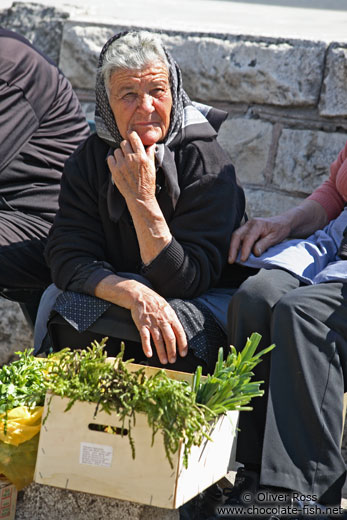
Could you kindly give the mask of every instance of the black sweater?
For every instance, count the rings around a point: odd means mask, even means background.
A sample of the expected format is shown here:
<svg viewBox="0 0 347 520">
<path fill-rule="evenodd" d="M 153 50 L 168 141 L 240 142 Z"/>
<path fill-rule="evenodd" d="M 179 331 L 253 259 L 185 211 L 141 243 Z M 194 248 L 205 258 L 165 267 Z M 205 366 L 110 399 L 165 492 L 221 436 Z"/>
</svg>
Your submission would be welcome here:
<svg viewBox="0 0 347 520">
<path fill-rule="evenodd" d="M 64 290 L 75 290 L 92 294 L 98 282 L 110 273 L 129 272 L 143 275 L 151 282 L 158 293 L 165 297 L 193 298 L 221 282 L 222 271 L 226 264 L 231 233 L 239 225 L 243 215 L 245 202 L 243 191 L 236 182 L 234 169 L 227 155 L 214 139 L 193 141 L 182 146 L 174 151 L 180 189 L 180 195 L 175 208 L 168 195 L 160 169 L 157 173 L 157 199 L 173 237 L 171 242 L 147 267 L 142 264 L 135 230 L 124 199 L 115 186 L 110 183 L 110 174 L 106 161 L 108 146 L 96 135 L 92 135 L 67 161 L 62 179 L 60 199 L 60 208 L 53 225 L 46 250 L 46 257 L 50 266 L 54 283 Z M 110 204 L 116 207 L 116 215 L 110 211 Z"/>
</svg>

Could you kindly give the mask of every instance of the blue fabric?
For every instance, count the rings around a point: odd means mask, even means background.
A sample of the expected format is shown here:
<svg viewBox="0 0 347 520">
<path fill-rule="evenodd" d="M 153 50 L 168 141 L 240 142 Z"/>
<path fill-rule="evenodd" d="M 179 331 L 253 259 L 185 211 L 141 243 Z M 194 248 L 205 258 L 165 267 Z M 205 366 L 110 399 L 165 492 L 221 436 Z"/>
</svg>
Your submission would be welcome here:
<svg viewBox="0 0 347 520">
<path fill-rule="evenodd" d="M 252 254 L 246 262 L 238 262 L 247 266 L 266 269 L 279 268 L 289 271 L 300 280 L 307 284 L 314 284 L 334 281 L 347 282 L 347 261 L 340 259 L 337 254 L 343 235 L 343 231 L 347 226 L 347 208 L 345 208 L 337 218 L 329 223 L 324 229 L 317 231 L 306 239 L 296 239 L 288 240 L 269 248 L 261 256 L 257 257 Z"/>
<path fill-rule="evenodd" d="M 67 291 L 60 294 L 56 300 L 53 309 L 61 315 L 71 325 L 80 332 L 83 332 L 89 328 L 112 304 L 105 300 L 85 294 L 69 291 Z"/>
<path fill-rule="evenodd" d="M 63 292 L 54 285 L 56 284 L 50 284 L 44 292 L 41 298 L 39 306 L 35 323 L 34 336 L 34 355 L 36 355 L 40 349 L 43 341 L 47 333 L 47 324 L 51 311 L 58 296 Z"/>
<path fill-rule="evenodd" d="M 210 311 L 221 328 L 226 335 L 228 330 L 227 325 L 227 313 L 229 304 L 232 296 L 236 290 L 235 288 L 212 288 L 202 295 L 194 299 L 194 302 L 199 302 L 205 305 Z"/>
</svg>

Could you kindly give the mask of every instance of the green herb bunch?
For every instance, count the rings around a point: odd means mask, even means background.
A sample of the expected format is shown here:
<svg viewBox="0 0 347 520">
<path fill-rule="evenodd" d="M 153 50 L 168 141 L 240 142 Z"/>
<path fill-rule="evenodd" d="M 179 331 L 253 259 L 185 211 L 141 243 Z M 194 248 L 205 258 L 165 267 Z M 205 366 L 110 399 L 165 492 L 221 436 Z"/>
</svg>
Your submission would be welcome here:
<svg viewBox="0 0 347 520">
<path fill-rule="evenodd" d="M 255 354 L 257 348 L 262 336 L 254 332 L 247 341 L 245 346 L 241 352 L 237 352 L 234 346 L 230 346 L 230 351 L 225 361 L 223 359 L 223 348 L 219 349 L 218 359 L 213 374 L 209 375 L 202 382 L 201 377 L 201 367 L 198 367 L 194 375 L 192 386 L 192 390 L 196 396 L 196 403 L 206 407 L 206 418 L 209 419 L 232 410 L 252 410 L 252 408 L 246 405 L 255 397 L 262 396 L 264 391 L 259 388 L 263 381 L 250 381 L 254 374 L 252 371 L 255 366 L 263 360 L 261 358 L 276 346 L 272 345 Z"/>
<path fill-rule="evenodd" d="M 188 456 L 193 445 L 200 445 L 204 438 L 209 438 L 208 433 L 211 426 L 206 417 L 204 409 L 196 404 L 194 392 L 193 394 L 190 385 L 184 381 L 179 381 L 169 378 L 164 370 L 161 370 L 154 375 L 150 377 L 144 382 L 142 399 L 137 410 L 147 414 L 148 423 L 152 430 L 152 443 L 156 434 L 160 430 L 163 436 L 165 452 L 171 466 L 172 466 L 172 460 L 171 455 L 177 452 L 181 442 L 184 442 L 183 462 L 186 468 L 188 464 Z"/>
<path fill-rule="evenodd" d="M 106 361 L 104 340 L 100 345 L 96 342 L 86 349 L 71 351 L 67 349 L 60 351 L 51 372 L 49 384 L 49 389 L 55 394 L 69 399 L 66 410 L 70 409 L 76 401 L 88 401 L 96 403 L 95 416 L 100 408 L 107 413 L 117 412 L 122 423 L 122 431 L 127 429 L 133 456 L 135 458 L 135 448 L 130 429 L 136 424 L 136 413 L 146 413 L 148 422 L 152 430 L 152 444 L 157 433 L 162 432 L 165 451 L 170 464 L 172 466 L 172 456 L 178 449 L 182 440 L 184 444 L 184 462 L 187 466 L 188 456 L 192 445 L 199 445 L 204 437 L 208 438 L 209 424 L 205 417 L 204 409 L 195 404 L 195 396 L 192 392 L 189 384 L 169 378 L 164 370 L 159 370 L 154 376 L 146 377 L 144 367 L 132 373 L 127 367 L 131 360 L 123 361 L 124 345 L 121 351 L 112 363 Z"/>
<path fill-rule="evenodd" d="M 115 374 L 114 369 L 111 364 L 106 363 L 106 354 L 104 349 L 106 342 L 106 338 L 100 343 L 94 342 L 91 346 L 81 350 L 71 350 L 67 348 L 60 351 L 54 354 L 54 363 L 52 367 L 48 385 L 48 389 L 60 396 L 69 398 L 68 411 L 76 401 L 82 401 L 97 402 L 103 398 L 103 388 L 107 381 L 112 379 Z M 115 410 L 111 403 L 107 403 L 108 394 L 106 394 L 103 404 L 103 408 L 107 411 Z"/>
<path fill-rule="evenodd" d="M 24 352 L 17 352 L 18 359 L 10 364 L 0 367 L 0 416 L 7 413 L 11 409 L 21 406 L 27 406 L 31 408 L 38 406 L 43 405 L 47 388 L 47 381 L 45 373 L 48 373 L 50 363 L 47 359 L 34 357 L 31 349 Z"/>
<path fill-rule="evenodd" d="M 240 353 L 232 346 L 226 360 L 223 360 L 223 349 L 220 349 L 214 372 L 205 378 L 201 377 L 201 367 L 197 367 L 192 384 L 169 378 L 165 370 L 160 370 L 154 375 L 147 378 L 144 367 L 134 372 L 127 367 L 131 360 L 123 361 L 124 346 L 113 362 L 107 361 L 105 349 L 106 338 L 100 343 L 95 342 L 88 348 L 81 350 L 65 349 L 46 358 L 35 358 L 30 350 L 19 354 L 19 359 L 11 364 L 3 366 L 0 372 L 0 420 L 6 421 L 7 413 L 10 409 L 24 405 L 31 407 L 43 405 L 47 389 L 57 395 L 68 399 L 67 411 L 71 408 L 76 401 L 86 401 L 96 403 L 95 415 L 100 409 L 108 413 L 117 412 L 122 424 L 122 432 L 127 429 L 133 456 L 135 456 L 135 448 L 130 429 L 135 425 L 137 413 L 145 413 L 152 432 L 152 442 L 157 433 L 161 432 L 167 457 L 172 467 L 172 455 L 177 452 L 181 442 L 184 442 L 184 464 L 187 465 L 188 455 L 193 445 L 200 445 L 204 438 L 209 439 L 209 432 L 218 416 L 230 410 L 250 410 L 248 404 L 253 397 L 261 396 L 263 392 L 260 388 L 261 381 L 251 382 L 253 368 L 261 361 L 261 357 L 272 349 L 273 345 L 255 354 L 261 335 L 254 333 Z"/>
</svg>

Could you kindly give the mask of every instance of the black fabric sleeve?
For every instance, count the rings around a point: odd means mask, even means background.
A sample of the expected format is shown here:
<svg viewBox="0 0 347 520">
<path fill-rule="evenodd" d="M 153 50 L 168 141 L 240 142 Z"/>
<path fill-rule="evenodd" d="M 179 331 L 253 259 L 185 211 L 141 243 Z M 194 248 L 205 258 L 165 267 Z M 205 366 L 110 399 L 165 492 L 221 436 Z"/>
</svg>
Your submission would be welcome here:
<svg viewBox="0 0 347 520">
<path fill-rule="evenodd" d="M 91 263 L 83 264 L 76 269 L 66 287 L 68 290 L 78 292 L 86 293 L 94 297 L 95 292 L 95 288 L 101 280 L 110 275 L 115 274 L 114 270 L 113 270 L 111 265 L 106 262 L 99 261 L 94 261 Z"/>
<path fill-rule="evenodd" d="M 215 140 L 188 145 L 182 153 L 179 167 L 181 178 L 181 193 L 172 219 L 169 226 L 173 239 L 150 264 L 142 266 L 142 273 L 153 285 L 160 294 L 166 297 L 191 298 L 198 296 L 217 283 L 226 264 L 232 230 L 239 226 L 244 212 L 245 202 L 243 191 L 237 184 L 234 169 L 227 155 Z"/>
<path fill-rule="evenodd" d="M 73 290 L 94 295 L 94 289 L 98 282 L 107 276 L 114 273 L 112 266 L 105 261 L 105 236 L 99 213 L 98 204 L 97 166 L 92 151 L 94 147 L 87 145 L 89 140 L 66 161 L 61 183 L 61 188 L 59 200 L 59 209 L 50 233 L 45 253 L 47 262 L 51 269 L 52 280 L 58 287 L 64 290 Z M 86 159 L 81 163 L 78 159 L 81 150 Z"/>
</svg>

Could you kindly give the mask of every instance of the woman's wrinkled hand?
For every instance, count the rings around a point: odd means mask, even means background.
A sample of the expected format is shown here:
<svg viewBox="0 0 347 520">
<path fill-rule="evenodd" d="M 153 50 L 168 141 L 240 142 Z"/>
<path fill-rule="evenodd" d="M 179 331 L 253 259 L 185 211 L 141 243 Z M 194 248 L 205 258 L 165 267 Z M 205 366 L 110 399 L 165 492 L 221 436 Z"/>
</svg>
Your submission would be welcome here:
<svg viewBox="0 0 347 520">
<path fill-rule="evenodd" d="M 145 148 L 136 132 L 133 131 L 129 133 L 129 139 L 121 142 L 121 147 L 115 150 L 113 156 L 109 156 L 107 160 L 112 177 L 115 184 L 128 203 L 137 200 L 145 202 L 155 199 L 156 177 L 155 159 L 154 155 L 155 151 L 155 144 Z"/>
<path fill-rule="evenodd" d="M 250 220 L 233 232 L 230 245 L 228 262 L 234 264 L 240 251 L 240 260 L 243 262 L 247 260 L 252 251 L 255 256 L 259 256 L 266 251 L 269 247 L 279 243 L 289 236 L 290 231 L 290 227 L 286 218 L 282 216 L 265 218 L 255 218 Z"/>
<path fill-rule="evenodd" d="M 175 312 L 165 299 L 152 290 L 142 285 L 134 297 L 130 308 L 133 320 L 140 334 L 144 353 L 148 357 L 152 356 L 151 339 L 152 337 L 160 362 L 163 364 L 176 362 L 177 353 L 183 357 L 187 354 L 188 346 L 186 336 L 183 328 Z"/>
</svg>

